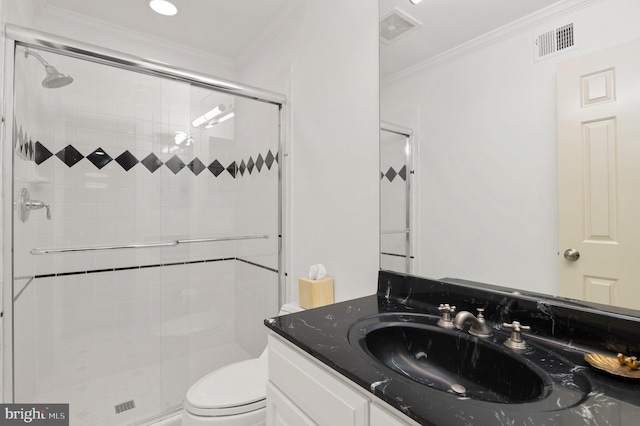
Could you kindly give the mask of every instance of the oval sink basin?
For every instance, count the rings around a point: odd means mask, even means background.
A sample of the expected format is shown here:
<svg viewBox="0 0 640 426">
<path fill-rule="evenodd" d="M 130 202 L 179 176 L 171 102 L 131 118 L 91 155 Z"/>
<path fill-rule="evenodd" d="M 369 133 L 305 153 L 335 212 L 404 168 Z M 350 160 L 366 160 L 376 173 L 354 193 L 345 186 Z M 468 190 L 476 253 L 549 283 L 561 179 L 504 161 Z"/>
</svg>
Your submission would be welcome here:
<svg viewBox="0 0 640 426">
<path fill-rule="evenodd" d="M 404 323 L 388 323 L 367 331 L 361 344 L 366 352 L 381 363 L 397 373 L 424 385 L 482 401 L 501 403 L 522 403 L 544 398 L 549 392 L 550 380 L 539 368 L 500 345 L 457 331 L 448 330 L 424 324 Z"/>
</svg>

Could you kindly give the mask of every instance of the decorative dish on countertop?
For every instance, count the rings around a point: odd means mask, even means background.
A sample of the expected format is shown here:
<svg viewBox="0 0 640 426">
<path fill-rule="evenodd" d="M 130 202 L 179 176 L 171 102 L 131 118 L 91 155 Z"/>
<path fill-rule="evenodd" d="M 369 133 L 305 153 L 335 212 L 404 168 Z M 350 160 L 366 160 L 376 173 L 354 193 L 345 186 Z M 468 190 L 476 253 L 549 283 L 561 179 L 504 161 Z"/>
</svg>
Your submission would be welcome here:
<svg viewBox="0 0 640 426">
<path fill-rule="evenodd" d="M 622 356 L 622 362 L 621 359 L 621 354 L 619 354 L 617 358 L 593 353 L 589 353 L 584 356 L 585 361 L 589 363 L 593 367 L 599 370 L 604 371 L 610 374 L 626 378 L 636 379 L 640 379 L 640 369 L 634 369 L 626 364 L 627 357 Z"/>
</svg>

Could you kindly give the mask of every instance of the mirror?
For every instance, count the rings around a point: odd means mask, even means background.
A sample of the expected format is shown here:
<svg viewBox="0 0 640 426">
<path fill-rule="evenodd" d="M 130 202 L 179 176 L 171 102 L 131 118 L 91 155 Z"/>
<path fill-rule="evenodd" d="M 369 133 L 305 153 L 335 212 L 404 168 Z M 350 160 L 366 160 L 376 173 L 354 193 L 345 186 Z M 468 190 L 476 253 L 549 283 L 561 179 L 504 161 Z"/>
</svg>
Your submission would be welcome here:
<svg viewBox="0 0 640 426">
<path fill-rule="evenodd" d="M 640 3 L 628 0 L 534 0 L 526 2 L 495 0 L 424 1 L 415 5 L 408 0 L 380 0 L 381 36 L 381 119 L 414 129 L 414 144 L 419 148 L 414 162 L 415 178 L 418 183 L 416 225 L 419 229 L 412 241 L 416 251 L 414 274 L 436 278 L 453 277 L 555 296 L 560 294 L 558 233 L 563 224 L 558 223 L 558 174 L 557 65 L 640 37 L 640 30 L 631 17 L 640 14 Z M 558 49 L 558 35 L 561 28 L 571 28 L 571 44 Z M 551 49 L 544 49 L 548 34 L 556 37 Z"/>
</svg>

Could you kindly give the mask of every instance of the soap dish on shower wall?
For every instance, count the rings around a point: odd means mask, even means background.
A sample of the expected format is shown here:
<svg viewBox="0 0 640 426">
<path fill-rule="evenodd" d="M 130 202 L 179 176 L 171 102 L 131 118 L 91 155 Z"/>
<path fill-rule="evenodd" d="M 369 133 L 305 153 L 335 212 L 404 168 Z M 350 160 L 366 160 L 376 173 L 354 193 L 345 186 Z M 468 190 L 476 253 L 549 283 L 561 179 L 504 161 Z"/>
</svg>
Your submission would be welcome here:
<svg viewBox="0 0 640 426">
<path fill-rule="evenodd" d="M 585 355 L 584 358 L 586 362 L 596 369 L 603 371 L 615 376 L 633 379 L 640 379 L 640 370 L 633 370 L 625 365 L 621 365 L 617 358 L 591 353 Z"/>
</svg>

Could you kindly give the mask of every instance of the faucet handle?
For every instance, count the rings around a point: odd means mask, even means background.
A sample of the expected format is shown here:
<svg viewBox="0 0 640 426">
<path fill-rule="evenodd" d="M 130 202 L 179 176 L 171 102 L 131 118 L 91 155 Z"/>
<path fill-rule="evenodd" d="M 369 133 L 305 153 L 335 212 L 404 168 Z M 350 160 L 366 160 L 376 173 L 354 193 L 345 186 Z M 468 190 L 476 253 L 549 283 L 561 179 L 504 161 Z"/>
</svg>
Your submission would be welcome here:
<svg viewBox="0 0 640 426">
<path fill-rule="evenodd" d="M 448 313 L 450 314 L 454 312 L 455 312 L 456 308 L 455 306 L 451 306 L 448 304 L 440 304 L 438 308 L 438 310 L 444 313 Z"/>
<path fill-rule="evenodd" d="M 478 312 L 477 319 L 480 320 L 484 320 L 484 317 L 483 312 L 486 310 L 483 308 L 476 308 L 477 312 Z"/>
<path fill-rule="evenodd" d="M 442 312 L 442 318 L 438 321 L 438 325 L 444 328 L 454 328 L 454 324 L 451 315 L 455 312 L 456 308 L 455 306 L 451 306 L 448 304 L 440 304 L 438 308 L 439 311 Z"/>
<path fill-rule="evenodd" d="M 503 323 L 503 327 L 511 329 L 511 335 L 504 343 L 504 345 L 512 349 L 519 350 L 525 350 L 527 347 L 526 342 L 522 338 L 522 331 L 529 331 L 531 330 L 530 326 L 523 325 L 517 321 L 513 321 L 511 324 L 507 323 Z"/>
</svg>

